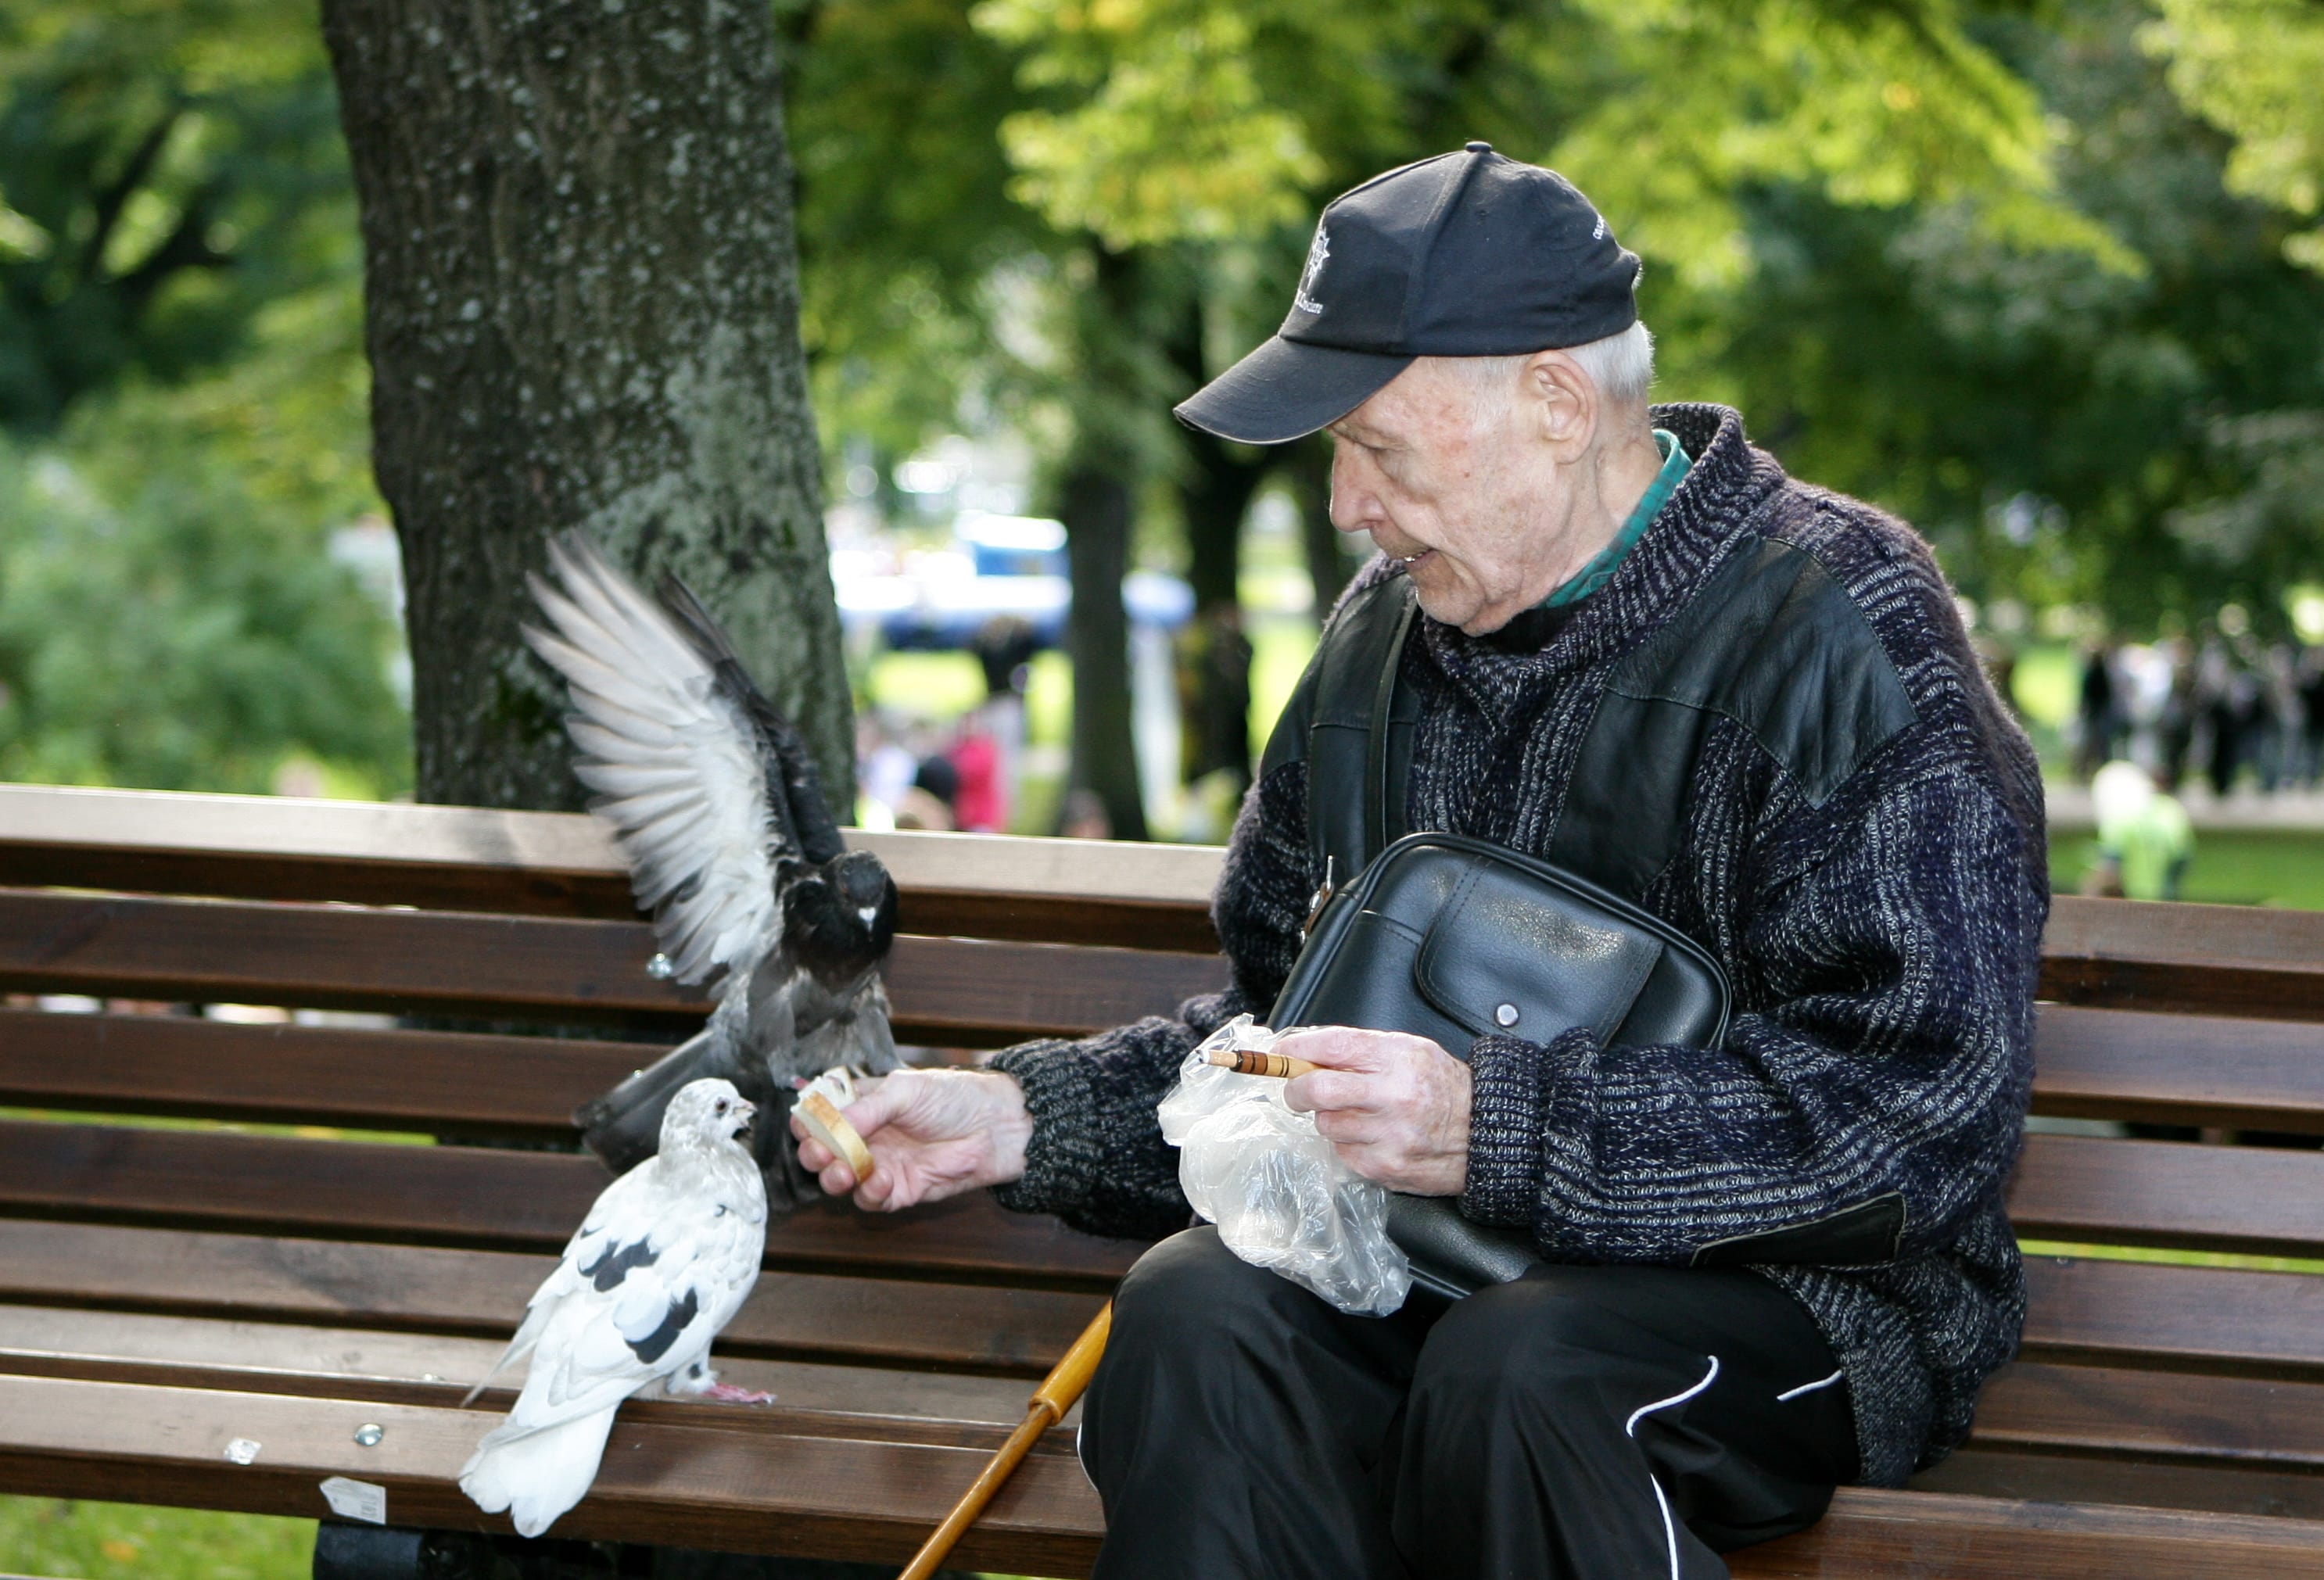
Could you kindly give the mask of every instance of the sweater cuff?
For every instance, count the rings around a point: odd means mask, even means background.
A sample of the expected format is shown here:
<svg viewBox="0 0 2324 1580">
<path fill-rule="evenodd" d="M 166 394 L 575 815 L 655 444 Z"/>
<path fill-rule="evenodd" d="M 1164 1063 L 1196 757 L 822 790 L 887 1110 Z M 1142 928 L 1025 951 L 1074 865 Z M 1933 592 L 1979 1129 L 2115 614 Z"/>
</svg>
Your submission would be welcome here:
<svg viewBox="0 0 2324 1580">
<path fill-rule="evenodd" d="M 1469 1060 L 1472 1080 L 1471 1122 L 1466 1184 L 1459 1203 L 1462 1213 L 1474 1222 L 1501 1227 L 1530 1227 L 1536 1214 L 1541 1192 L 1541 1121 L 1543 1063 L 1549 1052 L 1541 1045 L 1513 1037 L 1490 1033 L 1474 1040 Z"/>
<path fill-rule="evenodd" d="M 984 1068 L 1010 1075 L 1021 1086 L 1034 1128 L 1026 1146 L 1025 1171 L 1017 1180 L 994 1188 L 994 1195 L 1003 1208 L 1016 1212 L 1063 1215 L 1084 1204 L 1102 1167 L 1099 1107 L 1088 1079 L 1086 1051 L 1072 1043 L 1052 1040 L 1031 1043 L 999 1052 L 984 1061 Z"/>
</svg>

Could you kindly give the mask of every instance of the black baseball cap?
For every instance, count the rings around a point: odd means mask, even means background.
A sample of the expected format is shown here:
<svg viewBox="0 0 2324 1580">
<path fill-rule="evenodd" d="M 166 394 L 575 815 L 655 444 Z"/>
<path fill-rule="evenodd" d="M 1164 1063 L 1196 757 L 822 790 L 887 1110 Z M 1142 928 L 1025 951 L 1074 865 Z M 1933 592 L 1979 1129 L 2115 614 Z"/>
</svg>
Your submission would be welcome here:
<svg viewBox="0 0 2324 1580">
<path fill-rule="evenodd" d="M 1181 421 L 1220 436 L 1252 444 L 1283 443 L 1312 433 L 1355 409 L 1417 357 L 1520 354 L 1586 344 L 1621 332 L 1638 319 L 1634 295 L 1640 261 L 1616 243 L 1604 219 L 1579 189 L 1552 170 L 1510 160 L 1480 141 L 1466 148 L 1392 170 L 1344 193 L 1327 207 L 1317 226 L 1292 308 L 1275 335 L 1175 409 Z"/>
</svg>

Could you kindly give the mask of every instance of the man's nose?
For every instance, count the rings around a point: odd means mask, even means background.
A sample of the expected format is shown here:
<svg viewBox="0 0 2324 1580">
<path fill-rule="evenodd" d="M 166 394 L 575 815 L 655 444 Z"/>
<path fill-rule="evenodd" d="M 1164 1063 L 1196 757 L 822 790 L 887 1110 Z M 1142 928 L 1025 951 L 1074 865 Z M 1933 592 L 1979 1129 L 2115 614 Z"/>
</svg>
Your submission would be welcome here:
<svg viewBox="0 0 2324 1580">
<path fill-rule="evenodd" d="M 1376 495 L 1360 475 L 1361 467 L 1348 444 L 1335 446 L 1330 477 L 1329 517 L 1337 530 L 1351 534 L 1364 532 L 1383 519 Z"/>
</svg>

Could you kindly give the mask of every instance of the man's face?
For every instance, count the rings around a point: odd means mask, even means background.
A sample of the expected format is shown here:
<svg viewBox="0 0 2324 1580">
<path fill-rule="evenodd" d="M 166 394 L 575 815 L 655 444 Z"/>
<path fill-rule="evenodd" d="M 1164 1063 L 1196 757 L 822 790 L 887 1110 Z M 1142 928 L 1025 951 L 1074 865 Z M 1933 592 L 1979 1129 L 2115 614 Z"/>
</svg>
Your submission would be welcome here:
<svg viewBox="0 0 2324 1580">
<path fill-rule="evenodd" d="M 1369 533 L 1380 549 L 1397 557 L 1420 556 L 1406 566 L 1425 612 L 1475 636 L 1496 629 L 1554 586 L 1570 548 L 1565 523 L 1572 511 L 1570 469 L 1555 464 L 1563 446 L 1544 436 L 1541 402 L 1515 389 L 1508 400 L 1479 402 L 1471 379 L 1439 358 L 1421 358 L 1328 431 L 1335 437 L 1331 516 L 1340 531 Z"/>
</svg>

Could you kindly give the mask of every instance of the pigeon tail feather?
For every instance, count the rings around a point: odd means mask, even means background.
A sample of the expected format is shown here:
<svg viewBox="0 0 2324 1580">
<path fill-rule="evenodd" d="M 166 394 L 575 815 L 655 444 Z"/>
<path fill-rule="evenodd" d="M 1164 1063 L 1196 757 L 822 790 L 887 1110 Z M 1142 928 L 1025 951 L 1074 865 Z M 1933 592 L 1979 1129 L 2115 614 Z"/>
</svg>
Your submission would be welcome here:
<svg viewBox="0 0 2324 1580">
<path fill-rule="evenodd" d="M 597 1472 L 616 1410 L 609 1408 L 546 1428 L 530 1428 L 507 1423 L 486 1435 L 464 1467 L 458 1484 L 487 1513 L 508 1511 L 520 1535 L 537 1538 L 586 1494 Z"/>
<path fill-rule="evenodd" d="M 576 1109 L 574 1119 L 588 1146 L 615 1174 L 624 1173 L 658 1152 L 663 1116 L 671 1098 L 691 1081 L 706 1077 L 722 1077 L 743 1089 L 752 1073 L 739 1066 L 730 1039 L 715 1019 L 711 1024 L 647 1068 Z"/>
</svg>

